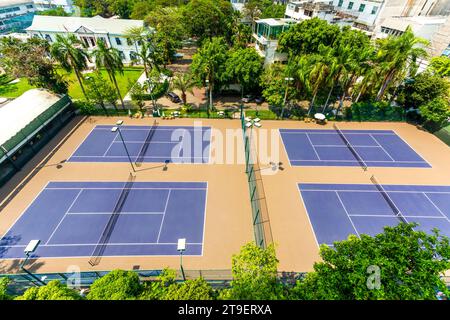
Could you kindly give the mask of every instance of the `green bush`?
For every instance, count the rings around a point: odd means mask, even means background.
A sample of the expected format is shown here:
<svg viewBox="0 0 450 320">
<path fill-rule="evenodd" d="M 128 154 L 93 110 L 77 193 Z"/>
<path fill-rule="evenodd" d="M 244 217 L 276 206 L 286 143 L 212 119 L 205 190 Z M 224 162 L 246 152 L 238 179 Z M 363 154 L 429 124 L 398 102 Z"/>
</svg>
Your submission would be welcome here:
<svg viewBox="0 0 450 320">
<path fill-rule="evenodd" d="M 136 299 L 142 291 L 142 288 L 138 274 L 132 271 L 115 270 L 96 280 L 91 286 L 90 291 L 87 297 L 90 300 L 129 300 Z"/>
<path fill-rule="evenodd" d="M 152 96 L 155 100 L 160 98 L 168 91 L 169 87 L 169 83 L 166 79 L 166 81 L 159 83 L 156 84 L 152 91 L 152 94 L 142 94 L 143 100 L 152 100 Z"/>
<path fill-rule="evenodd" d="M 351 105 L 351 107 L 344 109 L 344 116 L 347 120 L 366 121 L 404 121 L 404 109 L 401 107 L 393 106 L 388 102 L 359 102 Z"/>
<path fill-rule="evenodd" d="M 81 300 L 82 298 L 79 293 L 74 290 L 67 287 L 57 280 L 52 280 L 47 285 L 39 287 L 32 287 L 26 290 L 23 295 L 15 298 L 17 300 Z"/>
</svg>

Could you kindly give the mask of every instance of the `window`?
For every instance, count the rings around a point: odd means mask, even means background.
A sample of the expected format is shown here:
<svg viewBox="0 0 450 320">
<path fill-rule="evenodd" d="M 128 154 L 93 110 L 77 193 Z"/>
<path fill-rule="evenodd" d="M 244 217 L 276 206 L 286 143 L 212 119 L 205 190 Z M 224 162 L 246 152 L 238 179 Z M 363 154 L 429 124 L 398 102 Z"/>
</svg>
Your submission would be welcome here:
<svg viewBox="0 0 450 320">
<path fill-rule="evenodd" d="M 33 8 L 33 5 L 26 5 L 26 8 L 31 9 Z"/>
<path fill-rule="evenodd" d="M 116 37 L 115 40 L 117 45 L 120 45 L 118 46 L 122 45 L 122 43 L 120 39 L 121 38 Z"/>
<path fill-rule="evenodd" d="M 125 60 L 125 56 L 123 52 L 121 51 L 119 51 L 119 55 L 122 60 Z"/>
<path fill-rule="evenodd" d="M 360 4 L 358 11 L 361 12 L 363 12 L 365 8 L 365 4 Z"/>
<path fill-rule="evenodd" d="M 349 2 L 348 7 L 348 9 L 352 9 L 354 4 L 354 2 Z"/>
<path fill-rule="evenodd" d="M 338 7 L 342 7 L 343 1 L 344 0 L 339 0 L 338 5 Z"/>
<path fill-rule="evenodd" d="M 371 14 L 376 14 L 376 13 L 378 9 L 377 5 L 376 7 L 375 5 L 372 9 Z"/>
<path fill-rule="evenodd" d="M 129 46 L 133 45 L 132 44 L 132 40 L 130 38 L 126 38 L 127 44 Z"/>
</svg>

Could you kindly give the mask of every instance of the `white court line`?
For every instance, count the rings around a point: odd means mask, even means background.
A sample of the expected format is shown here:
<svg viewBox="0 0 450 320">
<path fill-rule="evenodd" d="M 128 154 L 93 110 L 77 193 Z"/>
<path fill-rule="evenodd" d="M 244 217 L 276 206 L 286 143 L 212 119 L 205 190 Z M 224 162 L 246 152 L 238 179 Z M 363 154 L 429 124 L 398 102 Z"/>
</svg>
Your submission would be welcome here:
<svg viewBox="0 0 450 320">
<path fill-rule="evenodd" d="M 69 161 L 78 150 L 81 146 L 91 134 L 95 129 L 95 125 L 94 127 L 92 127 L 88 134 L 85 136 L 74 150 L 71 155 L 67 158 L 68 160 Z"/>
<path fill-rule="evenodd" d="M 370 193 L 376 193 L 380 191 L 376 190 L 368 190 L 348 189 L 344 190 L 332 189 L 305 189 L 300 191 L 327 192 L 351 192 Z M 445 192 L 425 191 L 407 191 L 397 190 L 393 191 L 390 190 L 385 192 L 394 193 L 419 193 L 425 192 L 441 194 L 450 194 L 450 191 Z"/>
<path fill-rule="evenodd" d="M 392 216 L 392 212 L 388 214 L 390 215 L 383 215 L 377 214 L 373 215 L 369 214 L 352 214 L 349 216 L 362 217 L 378 217 L 397 218 L 396 216 Z M 439 216 L 419 216 L 403 215 L 403 217 L 414 218 L 426 218 L 439 219 L 443 219 L 443 217 Z"/>
<path fill-rule="evenodd" d="M 65 218 L 67 214 L 73 206 L 80 195 L 82 193 L 83 189 L 81 188 L 76 196 L 72 202 L 69 207 L 64 214 L 57 225 L 54 229 L 53 231 L 47 240 L 45 244 L 46 245 L 48 244 Z"/>
<path fill-rule="evenodd" d="M 118 133 L 117 132 L 114 138 L 111 142 L 107 149 L 106 150 L 103 155 L 103 157 L 105 157 L 107 153 L 115 142 L 116 138 L 118 137 Z"/>
<path fill-rule="evenodd" d="M 113 213 L 111 212 L 69 212 L 71 213 L 66 213 L 66 215 L 110 215 Z M 120 212 L 120 215 L 159 215 L 164 214 L 163 212 Z"/>
<path fill-rule="evenodd" d="M 94 155 L 90 156 L 86 156 L 82 155 L 84 156 L 73 156 L 73 158 L 105 158 L 104 156 L 96 156 Z M 192 159 L 190 158 L 197 159 L 203 159 L 203 157 L 170 157 L 170 159 Z M 123 158 L 127 158 L 127 156 L 115 156 L 109 155 L 111 156 L 106 156 L 106 158 Z M 166 158 L 168 157 L 160 156 L 144 156 L 144 158 Z M 136 155 L 129 155 L 133 157 Z"/>
<path fill-rule="evenodd" d="M 328 130 L 331 132 L 313 132 L 309 131 L 299 132 L 290 132 L 284 131 L 281 133 L 286 134 L 306 134 L 323 135 L 338 134 L 332 131 L 335 131 L 333 130 Z M 391 135 L 395 136 L 396 135 L 395 132 L 389 133 L 378 133 L 370 132 L 362 133 L 348 132 L 344 132 L 345 135 L 366 135 L 370 134 L 377 135 Z M 345 128 L 343 131 L 347 131 Z"/>
<path fill-rule="evenodd" d="M 290 158 L 286 148 L 282 134 L 280 131 L 280 129 L 277 129 L 279 134 L 279 138 L 280 138 L 286 155 L 286 159 L 287 158 L 289 162 L 289 166 L 292 167 L 291 159 Z"/>
<path fill-rule="evenodd" d="M 157 141 L 152 140 L 149 142 L 142 141 L 130 140 L 125 140 L 125 143 L 134 144 L 151 144 L 155 143 L 160 144 L 172 144 L 179 143 L 179 140 L 178 142 L 168 141 L 161 141 L 155 140 Z M 122 141 L 113 141 L 113 143 L 122 143 Z"/>
<path fill-rule="evenodd" d="M 315 145 L 315 147 L 334 147 L 349 148 L 345 145 L 323 145 L 317 144 L 319 145 Z M 374 146 L 356 145 L 358 146 L 353 146 L 354 148 L 356 147 L 360 148 L 358 147 L 365 148 L 378 148 L 378 146 Z"/>
<path fill-rule="evenodd" d="M 381 145 L 377 139 L 370 134 L 370 135 L 377 144 L 378 146 L 382 148 L 383 151 L 391 158 L 393 162 L 397 162 L 396 161 L 389 153 L 389 151 L 388 153 L 386 149 L 385 151 L 385 148 Z"/>
<path fill-rule="evenodd" d="M 202 243 L 202 249 L 201 256 L 203 256 L 204 248 L 205 237 L 206 219 L 207 206 L 208 192 L 208 182 L 206 182 L 207 184 L 207 188 L 205 194 L 204 214 L 203 225 Z"/>
<path fill-rule="evenodd" d="M 422 192 L 422 193 L 432 204 L 439 212 L 449 223 L 450 221 L 449 217 L 446 216 L 440 209 L 428 196 L 425 192 Z"/>
<path fill-rule="evenodd" d="M 161 232 L 164 222 L 166 211 L 168 206 L 169 200 L 171 193 L 172 190 L 170 189 L 168 193 L 164 210 L 164 212 L 161 222 L 159 232 L 158 231 L 157 243 L 159 243 L 159 240 Z"/>
<path fill-rule="evenodd" d="M 305 210 L 306 215 L 309 222 L 310 227 L 316 243 L 318 247 L 320 247 L 315 231 L 309 215 L 307 208 L 305 203 L 300 189 L 298 184 L 296 182 L 296 186 L 298 191 L 299 192 L 301 201 Z"/>
<path fill-rule="evenodd" d="M 164 188 L 148 187 L 140 187 L 122 188 L 118 187 L 114 188 L 110 187 L 84 187 L 81 189 L 86 190 L 127 190 L 125 189 L 135 190 L 139 189 L 140 190 L 172 190 L 170 189 L 179 190 L 208 190 L 205 188 L 178 188 L 168 187 Z M 53 190 L 78 190 L 81 188 L 79 187 L 50 187 L 46 189 Z"/>
<path fill-rule="evenodd" d="M 430 162 L 424 157 L 417 152 L 411 145 L 398 134 L 397 133 L 394 129 L 393 131 L 398 138 L 402 141 L 416 154 L 421 158 L 422 158 L 422 161 L 420 162 L 428 164 L 430 167 L 431 168 L 432 166 Z"/>
<path fill-rule="evenodd" d="M 140 243 L 109 243 L 106 245 L 111 246 L 125 246 L 134 245 L 132 246 L 141 245 L 177 245 L 177 243 L 161 243 L 147 242 L 144 242 Z M 68 244 L 45 244 L 38 246 L 41 247 L 62 247 L 69 246 L 67 247 L 76 246 L 95 246 L 98 244 L 94 243 L 70 243 Z M 0 248 L 23 248 L 27 246 L 25 245 L 13 245 L 9 246 L 0 246 Z M 203 245 L 203 243 L 191 243 L 187 242 L 186 244 L 193 245 Z M 71 256 L 67 256 L 71 258 L 73 257 Z"/>
<path fill-rule="evenodd" d="M 316 150 L 314 145 L 311 140 L 308 133 L 306 135 L 308 139 L 310 144 L 314 151 L 319 161 L 323 161 L 322 160 L 317 152 L 317 150 Z M 317 161 L 316 159 L 315 161 Z"/>
<path fill-rule="evenodd" d="M 307 161 L 311 162 L 315 161 L 330 162 L 359 162 L 355 160 L 316 160 L 298 159 L 292 159 L 292 161 Z M 374 162 L 379 163 L 392 163 L 392 161 L 371 160 L 365 160 L 365 162 L 374 163 Z M 393 161 L 396 163 L 400 163 L 398 164 L 405 163 L 424 163 L 424 161 Z"/>
<path fill-rule="evenodd" d="M 339 193 L 336 191 L 335 193 L 339 201 L 347 216 L 358 237 L 360 237 L 360 235 L 351 218 L 340 196 L 339 197 Z"/>
</svg>

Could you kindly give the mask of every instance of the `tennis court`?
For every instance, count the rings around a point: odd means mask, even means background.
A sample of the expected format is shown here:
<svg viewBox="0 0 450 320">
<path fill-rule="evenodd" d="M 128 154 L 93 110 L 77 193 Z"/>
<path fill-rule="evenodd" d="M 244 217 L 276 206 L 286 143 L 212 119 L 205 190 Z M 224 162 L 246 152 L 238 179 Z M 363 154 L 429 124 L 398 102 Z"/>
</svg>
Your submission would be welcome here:
<svg viewBox="0 0 450 320">
<path fill-rule="evenodd" d="M 308 129 L 279 129 L 289 160 L 292 166 L 354 166 L 377 167 L 432 167 L 419 155 L 399 136 L 393 130 L 350 130 Z"/>
<path fill-rule="evenodd" d="M 35 256 L 44 257 L 90 257 L 94 255 L 111 256 L 165 256 L 178 255 L 177 242 L 179 238 L 186 238 L 186 255 L 203 255 L 203 244 L 207 187 L 207 182 L 134 182 L 130 180 L 126 182 L 49 182 L 3 237 L 0 241 L 0 259 L 22 258 L 24 249 L 30 240 L 37 239 L 42 241 Z M 110 225 L 112 216 L 116 217 L 114 225 Z M 102 251 L 97 251 L 101 244 Z"/>
<path fill-rule="evenodd" d="M 298 186 L 318 243 L 332 245 L 334 241 L 344 240 L 351 234 L 365 234 L 374 235 L 382 232 L 384 226 L 393 226 L 402 221 L 419 223 L 418 229 L 429 233 L 434 228 L 439 229 L 443 235 L 450 236 L 450 186 L 393 185 L 357 184 L 320 184 L 300 183 Z"/>
<path fill-rule="evenodd" d="M 209 159 L 210 139 L 211 131 L 210 127 L 192 126 L 136 126 L 130 125 L 124 126 L 120 126 L 120 131 L 111 131 L 114 126 L 108 125 L 96 125 L 87 137 L 68 160 L 72 162 L 128 162 L 127 151 L 133 162 L 156 162 L 160 163 L 164 162 L 181 163 L 208 163 Z"/>
</svg>

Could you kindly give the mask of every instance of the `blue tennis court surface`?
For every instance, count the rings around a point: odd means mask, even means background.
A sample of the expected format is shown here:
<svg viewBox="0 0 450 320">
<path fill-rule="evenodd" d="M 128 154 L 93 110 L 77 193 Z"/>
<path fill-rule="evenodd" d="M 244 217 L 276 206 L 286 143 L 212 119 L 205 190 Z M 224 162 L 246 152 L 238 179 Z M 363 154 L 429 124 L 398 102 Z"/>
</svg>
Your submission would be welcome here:
<svg viewBox="0 0 450 320">
<path fill-rule="evenodd" d="M 374 235 L 382 232 L 384 226 L 396 226 L 401 220 L 395 216 L 392 209 L 374 185 L 367 184 L 299 184 L 298 186 L 318 243 L 332 245 L 334 241 L 344 240 L 351 234 L 365 234 Z M 439 229 L 443 235 L 450 236 L 450 186 L 383 185 L 386 192 L 395 205 L 400 211 L 407 222 L 415 222 L 419 224 L 418 229 L 429 233 L 434 228 Z"/>
<path fill-rule="evenodd" d="M 291 165 L 296 166 L 359 166 L 360 164 L 358 160 L 344 141 L 335 130 L 328 130 L 284 129 L 280 129 L 280 133 L 288 155 Z M 367 166 L 378 167 L 432 167 L 422 158 L 403 140 L 393 131 L 388 130 L 341 130 L 345 137 L 359 156 Z"/>
<path fill-rule="evenodd" d="M 127 182 L 50 182 L 12 227 L 0 241 L 0 258 L 22 258 L 24 249 L 30 240 L 37 239 L 42 241 L 35 255 L 42 257 L 90 257 L 94 250 L 110 217 L 116 202 Z M 186 255 L 202 255 L 207 184 L 203 182 L 134 182 L 124 203 L 123 208 L 113 229 L 103 256 L 178 255 L 177 242 L 179 238 L 186 238 Z"/>
<path fill-rule="evenodd" d="M 210 139 L 211 131 L 210 127 L 190 126 L 157 126 L 150 142 L 145 142 L 151 128 L 151 126 L 121 126 L 120 129 L 127 148 L 132 160 L 133 161 L 142 160 L 139 162 L 164 162 L 169 161 L 175 163 L 207 163 L 209 159 Z M 113 126 L 107 125 L 97 125 L 69 159 L 69 161 L 76 162 L 127 162 L 128 159 L 125 148 L 118 132 L 111 132 Z M 145 154 L 141 154 L 143 150 Z"/>
</svg>

